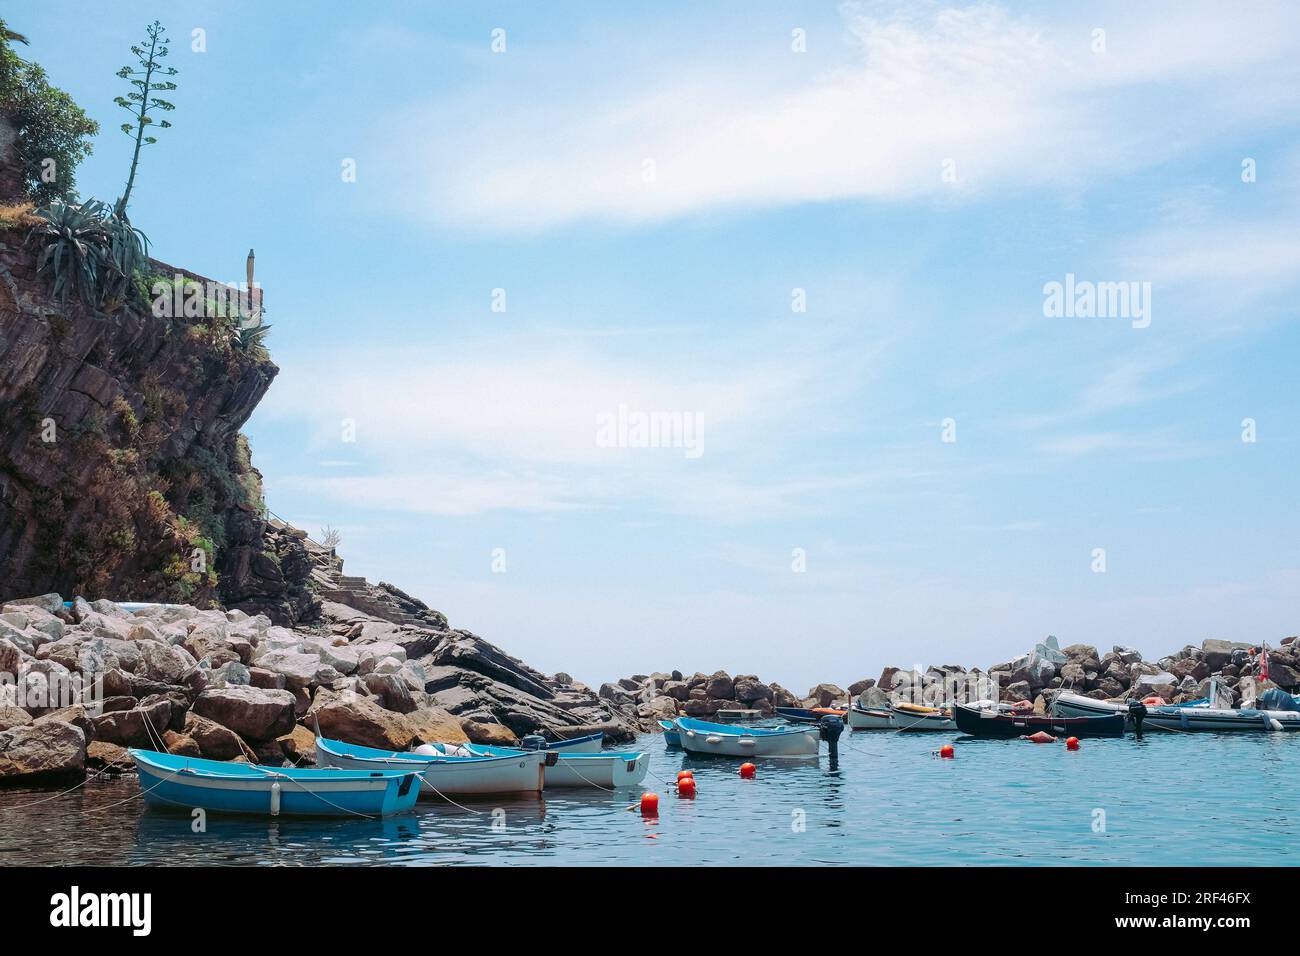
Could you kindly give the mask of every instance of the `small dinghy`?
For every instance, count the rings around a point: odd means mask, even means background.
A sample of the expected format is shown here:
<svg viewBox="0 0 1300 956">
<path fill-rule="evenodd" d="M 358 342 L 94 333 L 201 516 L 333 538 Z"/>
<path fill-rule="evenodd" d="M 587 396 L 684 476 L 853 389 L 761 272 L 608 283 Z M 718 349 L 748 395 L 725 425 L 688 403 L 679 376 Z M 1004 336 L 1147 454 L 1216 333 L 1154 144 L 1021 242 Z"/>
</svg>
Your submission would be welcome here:
<svg viewBox="0 0 1300 956">
<path fill-rule="evenodd" d="M 394 769 L 373 769 L 355 770 L 274 768 L 265 766 L 209 760 L 131 748 L 129 752 L 136 763 L 144 799 L 150 806 L 195 809 L 217 812 L 283 816 L 355 816 L 380 817 L 411 810 L 420 793 L 418 774 Z"/>
<path fill-rule="evenodd" d="M 561 751 L 544 763 L 544 785 L 547 789 L 580 787 L 615 788 L 637 786 L 645 777 L 649 767 L 645 753 L 633 752 L 569 753 Z M 514 756 L 531 752 L 519 749 L 484 745 L 467 744 L 462 747 L 474 755 L 495 757 Z"/>
<path fill-rule="evenodd" d="M 891 706 L 890 711 L 896 728 L 900 731 L 951 731 L 956 729 L 950 710 L 943 709 L 908 703 L 896 703 Z"/>
<path fill-rule="evenodd" d="M 681 742 L 680 735 L 673 721 L 660 719 L 658 723 L 663 730 L 665 742 L 667 748 L 681 748 Z"/>
<path fill-rule="evenodd" d="M 958 703 L 952 710 L 957 730 L 970 736 L 1007 739 L 1033 735 L 1041 731 L 1055 737 L 1122 737 L 1125 731 L 1125 715 L 1118 713 L 1108 715 L 1068 717 L 1037 715 L 1030 713 L 1020 713 Z"/>
<path fill-rule="evenodd" d="M 889 708 L 868 708 L 854 703 L 848 712 L 846 721 L 848 726 L 855 730 L 878 729 L 898 729 L 893 714 Z"/>
<path fill-rule="evenodd" d="M 680 735 L 682 747 L 689 752 L 747 758 L 758 757 L 802 757 L 817 756 L 821 730 L 815 726 L 795 728 L 749 728 L 713 723 L 680 716 L 675 722 Z"/>
<path fill-rule="evenodd" d="M 597 753 L 601 751 L 604 735 L 602 731 L 594 734 L 560 740 L 546 741 L 539 749 L 551 751 L 560 751 L 566 753 Z"/>
<path fill-rule="evenodd" d="M 354 770 L 398 770 L 417 774 L 421 782 L 419 789 L 428 799 L 443 796 L 472 796 L 540 792 L 544 784 L 543 766 L 548 758 L 548 751 L 512 751 L 509 756 L 481 756 L 454 745 L 424 745 L 419 752 L 395 752 L 346 743 L 318 736 L 316 743 L 316 762 L 318 767 Z"/>
<path fill-rule="evenodd" d="M 772 709 L 776 715 L 788 721 L 796 723 L 817 724 L 824 716 L 836 716 L 842 719 L 846 717 L 847 711 L 841 709 L 827 708 L 806 708 L 776 707 Z"/>
</svg>

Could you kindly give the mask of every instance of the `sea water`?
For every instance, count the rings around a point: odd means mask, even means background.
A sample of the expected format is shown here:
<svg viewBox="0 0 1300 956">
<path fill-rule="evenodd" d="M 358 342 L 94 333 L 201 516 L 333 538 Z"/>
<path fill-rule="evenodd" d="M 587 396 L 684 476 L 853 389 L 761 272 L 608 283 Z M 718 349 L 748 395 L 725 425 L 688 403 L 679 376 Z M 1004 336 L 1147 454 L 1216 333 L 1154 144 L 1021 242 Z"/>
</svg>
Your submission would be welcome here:
<svg viewBox="0 0 1300 956">
<path fill-rule="evenodd" d="M 1253 865 L 1299 863 L 1300 733 L 1191 734 L 1150 732 L 1143 738 L 1083 740 L 1078 752 L 1056 744 L 969 739 L 949 733 L 845 732 L 836 771 L 824 751 L 816 760 L 758 760 L 755 780 L 740 779 L 737 759 L 689 756 L 666 748 L 662 735 L 644 735 L 629 749 L 645 750 L 651 763 L 643 787 L 608 792 L 597 789 L 547 791 L 539 797 L 419 804 L 414 812 L 384 820 L 235 818 L 210 814 L 200 828 L 188 813 L 145 809 L 135 775 L 95 779 L 68 793 L 29 789 L 0 791 L 0 864 L 163 865 L 444 865 L 461 863 L 526 865 L 841 864 L 880 865 Z M 680 800 L 670 784 L 682 768 L 694 770 L 698 795 Z M 659 815 L 651 820 L 630 809 L 643 789 L 659 793 Z M 955 743 L 956 759 L 939 759 L 935 752 L 945 742 Z"/>
</svg>

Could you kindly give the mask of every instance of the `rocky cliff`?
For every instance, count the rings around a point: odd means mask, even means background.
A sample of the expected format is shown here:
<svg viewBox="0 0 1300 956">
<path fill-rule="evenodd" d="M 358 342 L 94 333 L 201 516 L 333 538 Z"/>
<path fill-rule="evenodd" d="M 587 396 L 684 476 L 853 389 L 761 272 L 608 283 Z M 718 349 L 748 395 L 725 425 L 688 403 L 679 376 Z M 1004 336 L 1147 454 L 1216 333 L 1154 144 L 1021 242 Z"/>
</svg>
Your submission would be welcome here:
<svg viewBox="0 0 1300 956">
<path fill-rule="evenodd" d="M 119 599 L 174 601 L 205 605 L 220 596 L 235 604 L 276 591 L 274 619 L 291 624 L 305 609 L 278 572 L 279 556 L 267 550 L 260 478 L 240 429 L 279 371 L 274 364 L 234 349 L 209 320 L 161 318 L 123 306 L 110 314 L 51 299 L 36 272 L 35 251 L 24 244 L 21 229 L 0 232 L 0 548 L 0 578 L 7 594 L 58 592 Z"/>
</svg>

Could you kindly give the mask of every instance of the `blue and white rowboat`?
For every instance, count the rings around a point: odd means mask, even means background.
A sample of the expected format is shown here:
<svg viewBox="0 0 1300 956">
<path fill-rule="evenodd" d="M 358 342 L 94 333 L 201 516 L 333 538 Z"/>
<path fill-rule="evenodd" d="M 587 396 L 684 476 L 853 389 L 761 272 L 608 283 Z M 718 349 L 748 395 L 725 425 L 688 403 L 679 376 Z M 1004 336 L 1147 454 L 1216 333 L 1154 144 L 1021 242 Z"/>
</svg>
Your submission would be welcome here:
<svg viewBox="0 0 1300 956">
<path fill-rule="evenodd" d="M 715 754 L 734 757 L 809 757 L 818 755 L 820 732 L 819 727 L 746 728 L 708 722 L 680 716 L 675 722 L 684 749 L 692 753 Z"/>
<path fill-rule="evenodd" d="M 542 749 L 549 751 L 560 751 L 566 753 L 598 753 L 602 748 L 604 735 L 602 731 L 595 734 L 561 740 L 547 741 Z"/>
<path fill-rule="evenodd" d="M 664 734 L 665 743 L 667 748 L 681 748 L 681 740 L 679 732 L 674 721 L 660 719 L 658 722 Z"/>
<path fill-rule="evenodd" d="M 458 755 L 459 748 L 443 745 L 431 748 L 434 753 L 394 752 L 318 737 L 316 743 L 316 766 L 357 770 L 397 770 L 419 774 L 420 789 L 426 797 L 451 796 L 472 796 L 515 793 L 540 792 L 544 785 L 543 767 L 548 751 L 511 751 L 509 756 Z"/>
<path fill-rule="evenodd" d="M 303 816 L 384 816 L 411 810 L 421 790 L 417 774 L 397 771 L 356 771 L 279 768 L 201 759 L 131 748 L 129 752 L 136 763 L 145 802 L 154 807 L 198 808 L 214 812 Z"/>
<path fill-rule="evenodd" d="M 543 751 L 554 755 L 544 764 L 544 785 L 547 789 L 581 787 L 615 788 L 636 786 L 642 782 L 647 773 L 648 763 L 645 753 L 633 752 L 570 753 L 562 751 L 558 753 Z M 464 744 L 463 749 L 480 756 L 514 756 L 531 752 L 512 748 L 470 744 Z"/>
</svg>

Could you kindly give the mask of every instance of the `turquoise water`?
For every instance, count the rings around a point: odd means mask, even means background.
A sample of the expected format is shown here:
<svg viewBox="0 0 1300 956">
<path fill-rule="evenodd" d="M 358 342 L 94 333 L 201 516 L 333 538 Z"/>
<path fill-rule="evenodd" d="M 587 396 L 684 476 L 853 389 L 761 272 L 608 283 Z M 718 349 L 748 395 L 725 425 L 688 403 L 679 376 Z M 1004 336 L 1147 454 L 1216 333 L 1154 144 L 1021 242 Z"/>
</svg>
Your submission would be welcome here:
<svg viewBox="0 0 1300 956">
<path fill-rule="evenodd" d="M 756 780 L 740 780 L 735 760 L 690 757 L 666 749 L 661 735 L 646 736 L 637 744 L 652 756 L 646 788 L 661 793 L 660 816 L 649 821 L 626 809 L 640 792 L 553 791 L 536 798 L 455 806 L 422 802 L 415 813 L 385 821 L 273 821 L 209 817 L 207 833 L 192 833 L 188 815 L 144 810 L 134 776 L 96 780 L 68 795 L 28 790 L 0 791 L 0 864 L 255 865 L 344 864 L 510 864 L 514 865 L 853 864 L 1245 865 L 1299 863 L 1296 784 L 1300 761 L 1300 734 L 1150 734 L 1143 740 L 1084 740 L 1080 751 L 1022 741 L 975 741 L 951 735 L 860 732 L 842 737 L 840 769 L 830 772 L 827 759 L 760 763 Z M 694 800 L 677 799 L 668 783 L 683 766 L 694 770 L 699 792 Z M 949 740 L 956 744 L 956 759 L 938 760 L 932 753 Z"/>
</svg>

